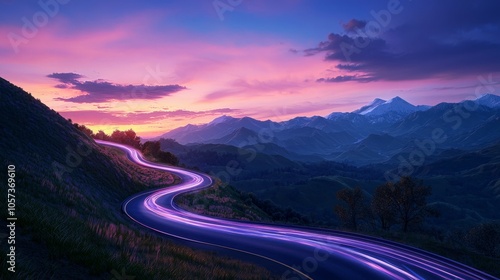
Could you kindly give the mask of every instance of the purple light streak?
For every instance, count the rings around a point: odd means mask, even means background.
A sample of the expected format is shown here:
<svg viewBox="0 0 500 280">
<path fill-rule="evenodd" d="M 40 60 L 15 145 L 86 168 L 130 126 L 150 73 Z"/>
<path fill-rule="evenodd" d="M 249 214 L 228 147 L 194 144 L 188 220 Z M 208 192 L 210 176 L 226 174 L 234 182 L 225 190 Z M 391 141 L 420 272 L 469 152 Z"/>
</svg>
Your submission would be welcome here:
<svg viewBox="0 0 500 280">
<path fill-rule="evenodd" d="M 153 168 L 174 173 L 187 179 L 177 185 L 157 190 L 148 195 L 143 204 L 144 210 L 157 217 L 166 223 L 177 223 L 188 225 L 199 232 L 210 231 L 232 236 L 237 235 L 242 241 L 247 236 L 254 236 L 262 238 L 298 243 L 313 248 L 320 248 L 330 254 L 342 257 L 347 260 L 361 264 L 379 274 L 382 273 L 393 279 L 424 279 L 414 269 L 419 269 L 442 279 L 484 279 L 484 273 L 455 262 L 432 254 L 391 243 L 378 240 L 374 238 L 368 238 L 358 235 L 338 234 L 334 232 L 327 234 L 277 226 L 247 223 L 213 218 L 191 213 L 180 208 L 173 202 L 176 195 L 201 189 L 211 184 L 211 180 L 208 176 L 204 177 L 197 173 L 174 167 L 156 164 L 145 161 L 139 152 L 132 148 L 119 144 L 104 141 L 96 140 L 97 143 L 119 148 L 126 151 L 130 159 L 135 163 L 149 168 Z M 168 202 L 165 206 L 165 200 L 160 204 L 158 200 L 166 198 Z M 210 180 L 208 185 L 205 180 Z"/>
</svg>

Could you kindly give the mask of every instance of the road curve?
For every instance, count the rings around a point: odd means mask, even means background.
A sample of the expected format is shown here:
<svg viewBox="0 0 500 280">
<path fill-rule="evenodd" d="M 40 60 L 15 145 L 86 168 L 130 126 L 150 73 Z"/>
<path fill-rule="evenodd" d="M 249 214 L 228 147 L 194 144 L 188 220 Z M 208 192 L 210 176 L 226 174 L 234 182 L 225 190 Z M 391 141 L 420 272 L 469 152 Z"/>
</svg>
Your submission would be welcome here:
<svg viewBox="0 0 500 280">
<path fill-rule="evenodd" d="M 137 150 L 120 144 L 97 140 L 98 144 L 119 148 L 127 153 L 129 159 L 138 165 L 170 172 L 180 177 L 181 183 L 166 188 L 139 193 L 127 199 L 122 206 L 124 212 L 133 220 L 143 226 L 162 234 L 185 240 L 228 249 L 256 256 L 283 266 L 282 279 L 432 279 L 498 279 L 483 272 L 443 257 L 411 247 L 371 237 L 334 231 L 328 231 L 226 220 L 202 216 L 181 209 L 173 202 L 176 195 L 206 188 L 212 186 L 212 180 L 208 175 L 175 167 L 161 165 L 146 161 Z"/>
</svg>

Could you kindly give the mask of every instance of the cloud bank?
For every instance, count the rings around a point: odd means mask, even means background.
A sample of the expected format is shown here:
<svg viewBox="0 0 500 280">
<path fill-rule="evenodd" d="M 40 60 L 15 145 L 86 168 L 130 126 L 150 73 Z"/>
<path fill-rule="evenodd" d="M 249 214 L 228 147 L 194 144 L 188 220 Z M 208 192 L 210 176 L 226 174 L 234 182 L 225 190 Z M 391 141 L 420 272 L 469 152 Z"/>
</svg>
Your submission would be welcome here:
<svg viewBox="0 0 500 280">
<path fill-rule="evenodd" d="M 500 72 L 500 18 L 497 13 L 500 9 L 500 1 L 488 1 L 446 0 L 444 1 L 427 1 L 407 3 L 401 7 L 401 12 L 386 18 L 386 26 L 374 16 L 366 20 L 353 19 L 342 25 L 345 33 L 331 33 L 326 40 L 321 42 L 315 47 L 302 51 L 307 56 L 323 54 L 325 61 L 336 63 L 335 68 L 344 75 L 320 78 L 317 82 L 331 82 L 335 83 L 353 81 L 363 82 L 380 80 L 397 81 L 437 78 L 449 79 Z M 381 29 L 377 30 L 369 29 L 370 21 L 373 28 L 376 22 Z"/>
<path fill-rule="evenodd" d="M 157 85 L 151 86 L 142 84 L 140 85 L 128 85 L 111 83 L 105 80 L 85 81 L 80 80 L 85 77 L 76 73 L 52 73 L 52 74 L 46 76 L 56 80 L 61 83 L 54 86 L 57 88 L 66 89 L 73 89 L 78 90 L 85 94 L 80 95 L 68 98 L 55 98 L 55 100 L 78 103 L 97 103 L 108 102 L 114 100 L 133 100 L 135 99 L 150 100 L 158 99 L 186 89 L 186 87 L 175 84 L 176 85 Z"/>
</svg>

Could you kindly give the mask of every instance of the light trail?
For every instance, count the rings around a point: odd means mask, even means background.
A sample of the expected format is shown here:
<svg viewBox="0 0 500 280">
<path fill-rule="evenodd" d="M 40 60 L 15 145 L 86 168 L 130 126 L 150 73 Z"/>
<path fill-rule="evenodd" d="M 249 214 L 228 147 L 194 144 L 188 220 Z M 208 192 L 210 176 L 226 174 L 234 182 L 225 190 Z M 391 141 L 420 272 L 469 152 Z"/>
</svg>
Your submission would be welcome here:
<svg viewBox="0 0 500 280">
<path fill-rule="evenodd" d="M 123 205 L 123 210 L 131 219 L 144 226 L 163 234 L 186 240 L 233 250 L 256 256 L 283 266 L 288 273 L 283 273 L 283 279 L 496 279 L 488 274 L 446 258 L 408 246 L 372 237 L 334 231 L 307 229 L 213 218 L 191 213 L 179 208 L 174 202 L 175 196 L 188 192 L 196 191 L 212 186 L 212 180 L 208 175 L 175 167 L 147 162 L 137 150 L 120 144 L 97 140 L 97 143 L 118 148 L 126 152 L 129 159 L 139 165 L 169 172 L 181 177 L 181 183 L 170 187 L 138 194 L 126 200 Z M 318 251 L 322 252 L 326 257 L 316 257 Z M 308 260 L 311 266 L 306 266 Z"/>
</svg>

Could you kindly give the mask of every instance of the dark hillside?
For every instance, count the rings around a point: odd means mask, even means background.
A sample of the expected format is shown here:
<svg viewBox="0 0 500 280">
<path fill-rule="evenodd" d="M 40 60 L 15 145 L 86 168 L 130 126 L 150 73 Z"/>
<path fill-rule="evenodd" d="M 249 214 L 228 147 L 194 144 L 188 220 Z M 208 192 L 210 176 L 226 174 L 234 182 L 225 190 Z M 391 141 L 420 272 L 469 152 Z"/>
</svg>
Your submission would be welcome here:
<svg viewBox="0 0 500 280">
<path fill-rule="evenodd" d="M 265 270 L 254 266 L 174 244 L 135 225 L 120 213 L 121 202 L 128 196 L 148 188 L 168 185 L 174 182 L 174 178 L 169 174 L 143 169 L 128 163 L 119 152 L 100 147 L 61 116 L 21 89 L 0 78 L 0 162 L 1 170 L 0 175 L 2 199 L 6 199 L 7 166 L 15 165 L 16 269 L 15 275 L 7 271 L 6 254 L 1 254 L 1 279 L 107 279 L 133 276 L 137 279 L 184 279 L 203 278 L 207 275 L 212 275 L 216 278 L 258 278 L 270 276 Z M 5 227 L 7 212 L 4 207 L 2 211 L 0 226 Z M 2 239 L 1 252 L 7 252 L 7 244 Z"/>
</svg>

